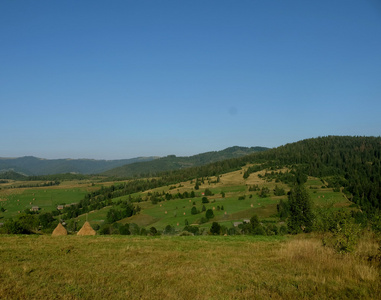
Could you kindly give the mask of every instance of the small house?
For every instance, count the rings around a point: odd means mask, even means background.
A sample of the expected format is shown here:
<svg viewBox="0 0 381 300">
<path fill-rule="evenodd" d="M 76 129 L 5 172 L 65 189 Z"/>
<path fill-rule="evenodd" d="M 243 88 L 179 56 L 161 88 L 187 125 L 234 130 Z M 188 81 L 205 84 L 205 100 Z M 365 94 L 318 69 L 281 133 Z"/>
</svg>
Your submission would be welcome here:
<svg viewBox="0 0 381 300">
<path fill-rule="evenodd" d="M 57 208 L 57 210 L 63 210 L 64 209 L 64 205 L 58 205 Z"/>
<path fill-rule="evenodd" d="M 31 207 L 30 211 L 35 212 L 39 211 L 39 207 L 37 206 L 32 206 L 32 209 Z"/>
</svg>

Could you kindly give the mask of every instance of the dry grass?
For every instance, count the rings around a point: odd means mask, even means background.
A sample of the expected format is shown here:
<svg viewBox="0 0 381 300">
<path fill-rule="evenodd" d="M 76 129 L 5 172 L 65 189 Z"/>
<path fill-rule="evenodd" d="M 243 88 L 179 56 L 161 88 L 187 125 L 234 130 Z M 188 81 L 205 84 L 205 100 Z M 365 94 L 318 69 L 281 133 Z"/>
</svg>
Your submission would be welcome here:
<svg viewBox="0 0 381 300">
<path fill-rule="evenodd" d="M 289 266 L 300 268 L 306 278 L 315 282 L 334 282 L 340 285 L 346 283 L 351 282 L 355 285 L 361 285 L 362 282 L 375 282 L 379 277 L 379 270 L 374 266 L 361 261 L 358 256 L 350 254 L 345 255 L 336 253 L 332 248 L 324 247 L 320 239 L 295 239 L 283 245 L 279 253 L 287 260 Z"/>
<path fill-rule="evenodd" d="M 334 298 L 375 299 L 379 297 L 380 287 L 378 270 L 353 256 L 338 256 L 313 239 L 293 239 L 286 241 L 273 238 L 233 237 L 94 237 L 65 236 L 52 238 L 47 236 L 0 236 L 0 253 L 0 299 L 269 299 L 330 299 Z"/>
</svg>

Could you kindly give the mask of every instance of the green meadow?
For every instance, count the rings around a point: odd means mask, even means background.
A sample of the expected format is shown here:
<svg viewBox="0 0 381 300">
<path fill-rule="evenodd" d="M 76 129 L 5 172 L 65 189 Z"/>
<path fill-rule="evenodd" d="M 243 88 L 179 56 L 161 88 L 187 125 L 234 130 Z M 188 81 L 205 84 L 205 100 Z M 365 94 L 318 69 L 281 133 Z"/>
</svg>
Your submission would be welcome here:
<svg viewBox="0 0 381 300">
<path fill-rule="evenodd" d="M 31 209 L 34 205 L 40 207 L 40 212 L 49 212 L 57 209 L 57 205 L 75 203 L 79 202 L 84 197 L 87 192 L 87 189 L 82 187 L 69 187 L 65 188 L 49 187 L 41 187 L 39 188 L 18 188 L 13 191 L 5 190 L 2 196 L 2 200 L 0 204 L 6 211 L 4 213 L 4 218 L 15 217 L 20 212 Z"/>
</svg>

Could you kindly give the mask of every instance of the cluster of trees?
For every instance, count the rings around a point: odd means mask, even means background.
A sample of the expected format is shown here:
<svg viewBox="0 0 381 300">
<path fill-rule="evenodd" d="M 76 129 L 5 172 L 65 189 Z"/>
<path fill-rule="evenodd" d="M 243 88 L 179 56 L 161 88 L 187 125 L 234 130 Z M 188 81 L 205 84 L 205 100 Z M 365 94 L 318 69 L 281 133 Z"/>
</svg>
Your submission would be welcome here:
<svg viewBox="0 0 381 300">
<path fill-rule="evenodd" d="M 107 223 L 113 223 L 122 219 L 129 217 L 136 214 L 141 210 L 139 206 L 135 206 L 131 203 L 128 201 L 120 201 L 119 204 L 120 208 L 111 208 L 108 212 L 106 218 Z"/>
<path fill-rule="evenodd" d="M 61 182 L 59 181 L 47 181 L 49 182 L 38 183 L 22 184 L 18 184 L 14 186 L 7 186 L 7 188 L 23 188 L 40 187 L 46 187 L 60 185 Z"/>
<path fill-rule="evenodd" d="M 165 193 L 164 191 L 161 193 L 156 192 L 152 193 L 148 193 L 147 198 L 147 200 L 151 201 L 152 204 L 156 204 L 165 200 L 183 199 L 190 198 L 195 198 L 196 196 L 195 192 L 193 191 L 189 192 L 185 191 L 184 193 L 179 193 L 181 192 L 170 194 L 172 193 Z"/>
<path fill-rule="evenodd" d="M 3 225 L 0 229 L 0 233 L 13 234 L 26 234 L 35 233 L 41 230 L 44 231 L 49 231 L 57 226 L 58 222 L 54 217 L 53 213 L 34 214 L 26 213 L 22 213 L 15 219 L 8 219 Z"/>
</svg>

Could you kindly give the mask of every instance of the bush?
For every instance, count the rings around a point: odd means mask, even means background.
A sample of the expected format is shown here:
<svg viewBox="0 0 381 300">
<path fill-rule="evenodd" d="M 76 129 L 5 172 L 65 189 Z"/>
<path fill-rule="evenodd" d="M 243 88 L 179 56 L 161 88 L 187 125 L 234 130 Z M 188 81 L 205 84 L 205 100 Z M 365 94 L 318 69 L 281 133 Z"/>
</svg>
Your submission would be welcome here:
<svg viewBox="0 0 381 300">
<path fill-rule="evenodd" d="M 195 226 L 185 226 L 183 230 L 183 231 L 192 233 L 194 235 L 198 235 L 199 233 L 199 227 Z"/>
<path fill-rule="evenodd" d="M 130 235 L 131 233 L 129 229 L 129 224 L 124 224 L 126 225 L 121 225 L 119 228 L 119 233 L 122 235 Z"/>
<path fill-rule="evenodd" d="M 171 235 L 175 233 L 175 228 L 170 225 L 167 225 L 164 230 L 163 233 L 167 235 Z"/>
<path fill-rule="evenodd" d="M 110 235 L 111 233 L 111 226 L 108 224 L 106 224 L 102 226 L 101 227 L 98 232 L 101 235 Z"/>
<path fill-rule="evenodd" d="M 208 219 L 210 219 L 214 218 L 214 214 L 212 209 L 210 209 L 206 210 L 205 218 L 206 217 Z"/>
<path fill-rule="evenodd" d="M 156 235 L 160 235 L 156 228 L 155 227 L 151 227 L 149 231 L 149 235 L 155 236 Z"/>
<path fill-rule="evenodd" d="M 331 214 L 330 221 L 331 225 L 329 229 L 330 234 L 323 237 L 323 245 L 333 247 L 337 252 L 342 253 L 350 252 L 354 251 L 359 239 L 361 231 L 361 225 L 355 223 L 355 220 L 351 216 L 349 212 L 342 211 L 338 211 Z"/>
<path fill-rule="evenodd" d="M 208 222 L 208 219 L 206 217 L 202 217 L 200 220 L 200 224 L 202 224 Z"/>
<path fill-rule="evenodd" d="M 199 213 L 199 212 L 195 206 L 193 206 L 191 210 L 191 214 L 194 215 Z"/>
<path fill-rule="evenodd" d="M 210 229 L 210 233 L 214 235 L 219 235 L 221 231 L 221 225 L 220 227 L 219 223 L 215 222 L 213 222 L 211 227 Z"/>
<path fill-rule="evenodd" d="M 210 189 L 206 188 L 204 192 L 204 195 L 207 196 L 212 196 L 213 194 Z"/>
<path fill-rule="evenodd" d="M 11 219 L 4 223 L 2 230 L 3 231 L 8 234 L 26 234 L 30 233 L 27 229 L 23 227 L 21 223 L 19 221 L 15 221 Z"/>
</svg>

